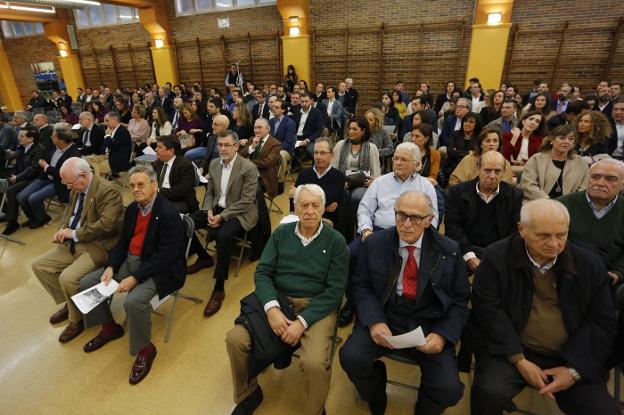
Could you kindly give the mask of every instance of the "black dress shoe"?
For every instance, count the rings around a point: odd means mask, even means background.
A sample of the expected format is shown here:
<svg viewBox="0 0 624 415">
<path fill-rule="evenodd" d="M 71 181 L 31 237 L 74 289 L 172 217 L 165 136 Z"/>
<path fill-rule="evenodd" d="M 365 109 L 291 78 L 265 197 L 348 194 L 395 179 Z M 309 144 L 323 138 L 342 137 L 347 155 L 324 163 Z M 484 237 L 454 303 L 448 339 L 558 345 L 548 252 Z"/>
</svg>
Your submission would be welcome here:
<svg viewBox="0 0 624 415">
<path fill-rule="evenodd" d="M 99 349 L 109 342 L 115 339 L 122 337 L 124 334 L 124 328 L 120 325 L 116 325 L 115 330 L 109 334 L 105 335 L 100 331 L 97 336 L 85 344 L 83 348 L 84 352 L 89 353 Z"/>
<path fill-rule="evenodd" d="M 231 414 L 232 415 L 251 415 L 259 406 L 263 400 L 263 395 L 260 386 L 257 386 L 256 390 L 246 398 L 238 404 L 236 406 Z"/>
<path fill-rule="evenodd" d="M 49 215 L 46 214 L 44 219 L 42 222 L 32 221 L 28 224 L 28 227 L 31 229 L 35 229 L 44 226 L 49 223 L 52 219 Z"/>
<path fill-rule="evenodd" d="M 52 324 L 57 324 L 64 321 L 68 319 L 68 309 L 67 302 L 61 309 L 56 312 L 50 317 L 49 322 Z"/>
<path fill-rule="evenodd" d="M 30 223 L 34 222 L 30 219 L 27 219 L 27 220 L 22 223 L 21 222 L 21 227 L 29 227 Z"/>
<path fill-rule="evenodd" d="M 372 415 L 384 415 L 387 404 L 386 386 L 387 376 L 386 366 L 383 361 L 378 360 L 373 363 L 373 367 L 376 373 L 377 372 L 379 376 L 379 380 L 376 388 L 368 402 L 368 405 Z"/>
<path fill-rule="evenodd" d="M 339 319 L 339 327 L 344 327 L 352 323 L 354 316 L 354 311 L 352 306 L 350 302 L 347 302 L 340 312 Z"/>
<path fill-rule="evenodd" d="M 156 349 L 153 345 L 153 351 L 149 356 L 143 357 L 140 353 L 137 357 L 133 365 L 130 377 L 129 378 L 129 383 L 133 385 L 138 383 L 146 377 L 150 370 L 157 353 Z"/>
<path fill-rule="evenodd" d="M 20 228 L 20 227 L 17 221 L 9 221 L 7 224 L 7 225 L 2 233 L 3 235 L 7 235 L 7 236 L 12 234 Z"/>
<path fill-rule="evenodd" d="M 208 255 L 208 258 L 197 258 L 197 260 L 192 265 L 188 266 L 187 267 L 187 275 L 194 274 L 205 268 L 209 268 L 213 266 L 214 266 L 214 261 L 212 257 Z"/>
<path fill-rule="evenodd" d="M 83 332 L 84 326 L 83 320 L 80 320 L 76 322 L 69 323 L 69 325 L 64 329 L 59 338 L 59 342 L 66 343 L 72 340 Z"/>
</svg>

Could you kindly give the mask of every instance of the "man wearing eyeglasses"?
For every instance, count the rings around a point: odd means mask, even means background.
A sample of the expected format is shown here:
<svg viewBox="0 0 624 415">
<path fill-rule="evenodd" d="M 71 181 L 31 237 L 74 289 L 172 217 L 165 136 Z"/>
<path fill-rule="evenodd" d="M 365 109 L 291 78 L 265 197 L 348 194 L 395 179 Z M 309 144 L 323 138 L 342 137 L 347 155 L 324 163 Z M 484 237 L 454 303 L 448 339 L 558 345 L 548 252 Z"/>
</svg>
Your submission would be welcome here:
<svg viewBox="0 0 624 415">
<path fill-rule="evenodd" d="M 425 345 L 401 349 L 400 353 L 420 366 L 422 374 L 415 412 L 420 415 L 440 414 L 448 407 L 455 405 L 463 396 L 463 385 L 459 378 L 454 349 L 468 318 L 469 285 L 458 243 L 430 229 L 435 216 L 433 201 L 426 193 L 408 190 L 395 201 L 393 216 L 396 224 L 365 239 L 352 282 L 353 300 L 358 316 L 358 321 L 340 353 L 340 363 L 357 389 L 361 399 L 367 401 L 372 415 L 384 414 L 388 398 L 385 391 L 387 377 L 384 363 L 377 359 L 392 352 L 394 347 L 388 340 L 389 336 L 400 335 L 421 327 L 426 339 Z"/>
<path fill-rule="evenodd" d="M 433 215 L 430 221 L 435 228 L 439 222 L 437 195 L 433 185 L 418 173 L 421 167 L 421 154 L 419 148 L 414 144 L 409 142 L 398 144 L 393 157 L 393 172 L 380 176 L 369 186 L 360 203 L 357 212 L 357 232 L 361 236 L 350 243 L 350 276 L 354 272 L 360 253 L 362 242 L 374 232 L 394 226 L 394 205 L 399 196 L 406 191 L 419 191 L 425 193 L 432 201 Z M 340 319 L 341 327 L 348 325 L 353 317 L 353 310 L 349 300 L 341 312 Z M 350 286 L 347 291 L 350 298 Z"/>
<path fill-rule="evenodd" d="M 445 119 L 443 128 L 439 138 L 440 146 L 446 146 L 449 138 L 452 132 L 461 129 L 461 122 L 464 116 L 470 112 L 472 108 L 472 102 L 467 98 L 459 98 L 455 105 L 454 116 L 449 116 Z"/>
</svg>

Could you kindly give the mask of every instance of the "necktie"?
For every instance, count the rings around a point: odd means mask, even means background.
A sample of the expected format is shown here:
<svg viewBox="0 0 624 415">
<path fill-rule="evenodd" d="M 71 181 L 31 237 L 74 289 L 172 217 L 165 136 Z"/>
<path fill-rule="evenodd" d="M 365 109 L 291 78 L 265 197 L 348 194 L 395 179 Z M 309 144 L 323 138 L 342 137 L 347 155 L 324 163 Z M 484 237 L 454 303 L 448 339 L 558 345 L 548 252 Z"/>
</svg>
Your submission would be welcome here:
<svg viewBox="0 0 624 415">
<path fill-rule="evenodd" d="M 179 115 L 179 111 L 176 111 L 174 116 L 173 123 L 173 129 L 177 128 L 178 121 Z"/>
<path fill-rule="evenodd" d="M 70 225 L 70 229 L 74 230 L 77 228 L 83 209 L 84 199 L 85 195 L 82 191 L 78 197 L 77 208 L 76 212 L 74 216 Z M 69 241 L 69 249 L 71 254 L 74 255 L 75 253 L 75 241 L 71 238 Z"/>
<path fill-rule="evenodd" d="M 407 246 L 408 252 L 408 257 L 403 273 L 403 297 L 411 301 L 415 300 L 417 292 L 419 270 L 414 256 L 414 246 Z"/>
<path fill-rule="evenodd" d="M 159 177 L 158 183 L 158 187 L 161 188 L 168 168 L 168 164 L 166 163 L 165 163 L 162 168 L 161 173 Z"/>
<path fill-rule="evenodd" d="M 262 117 L 264 104 L 262 104 L 259 106 L 258 117 L 259 118 L 261 118 Z"/>
<path fill-rule="evenodd" d="M 261 150 L 263 146 L 263 142 L 261 141 L 260 141 L 254 150 L 253 154 L 252 152 L 253 159 L 258 159 L 260 156 Z"/>
<path fill-rule="evenodd" d="M 556 114 L 560 114 L 563 110 L 564 104 L 562 101 L 559 101 L 557 107 Z"/>
<path fill-rule="evenodd" d="M 273 135 L 275 136 L 280 124 L 281 119 L 280 118 L 276 118 L 274 126 L 274 130 Z"/>
<path fill-rule="evenodd" d="M 85 135 L 83 141 L 83 146 L 86 147 L 90 145 L 90 129 L 89 129 L 85 131 Z"/>
</svg>

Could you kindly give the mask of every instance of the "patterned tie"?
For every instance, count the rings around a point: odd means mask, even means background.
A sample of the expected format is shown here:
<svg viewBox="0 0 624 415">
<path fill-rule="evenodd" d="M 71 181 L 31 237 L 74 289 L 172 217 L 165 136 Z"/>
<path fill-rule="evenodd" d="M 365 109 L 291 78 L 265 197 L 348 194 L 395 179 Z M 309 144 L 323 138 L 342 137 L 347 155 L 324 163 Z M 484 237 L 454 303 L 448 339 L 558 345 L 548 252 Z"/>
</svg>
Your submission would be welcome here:
<svg viewBox="0 0 624 415">
<path fill-rule="evenodd" d="M 418 286 L 418 276 L 419 272 L 417 264 L 414 255 L 415 246 L 407 246 L 408 252 L 408 258 L 403 273 L 403 297 L 408 300 L 412 301 L 416 299 L 417 290 Z"/>
<path fill-rule="evenodd" d="M 85 195 L 84 192 L 80 192 L 78 197 L 77 208 L 76 212 L 74 216 L 70 225 L 70 229 L 74 230 L 77 228 L 83 210 L 84 200 Z M 69 241 L 69 249 L 71 254 L 74 255 L 76 251 L 75 250 L 75 242 L 72 238 Z"/>
<path fill-rule="evenodd" d="M 165 178 L 168 167 L 168 165 L 169 164 L 165 163 L 162 168 L 161 173 L 158 180 L 158 187 L 161 189 Z"/>
<path fill-rule="evenodd" d="M 252 158 L 254 159 L 258 159 L 260 156 L 261 151 L 263 146 L 263 141 L 260 141 L 254 150 L 252 154 Z"/>
</svg>

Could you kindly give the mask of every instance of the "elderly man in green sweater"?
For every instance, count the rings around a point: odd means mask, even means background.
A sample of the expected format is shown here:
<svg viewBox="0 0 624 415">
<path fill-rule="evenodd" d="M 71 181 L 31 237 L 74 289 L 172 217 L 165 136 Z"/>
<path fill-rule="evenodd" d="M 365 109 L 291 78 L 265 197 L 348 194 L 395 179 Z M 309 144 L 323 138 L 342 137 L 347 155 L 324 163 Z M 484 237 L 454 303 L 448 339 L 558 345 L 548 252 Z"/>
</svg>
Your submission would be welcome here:
<svg viewBox="0 0 624 415">
<path fill-rule="evenodd" d="M 349 253 L 345 240 L 337 231 L 321 223 L 325 205 L 325 194 L 317 184 L 299 185 L 294 194 L 295 212 L 299 218 L 298 222 L 281 225 L 274 231 L 263 252 L 255 273 L 255 295 L 264 308 L 269 326 L 275 335 L 280 337 L 281 341 L 291 346 L 300 345 L 299 354 L 307 398 L 298 409 L 303 413 L 314 415 L 323 414 L 330 383 L 330 352 L 336 320 L 336 311 L 341 302 L 346 288 Z M 255 376 L 249 370 L 253 352 L 252 337 L 243 325 L 237 324 L 227 335 L 226 343 L 232 370 L 236 406 L 232 415 L 250 415 L 261 404 L 263 397 Z M 281 309 L 278 300 L 278 293 L 286 294 L 296 314 L 296 318 L 288 319 Z"/>
<path fill-rule="evenodd" d="M 624 188 L 624 162 L 614 159 L 604 159 L 593 164 L 590 169 L 590 175 L 586 191 L 575 192 L 558 198 L 567 208 L 570 214 L 570 223 L 569 236 L 571 240 L 589 245 L 600 252 L 606 262 L 606 267 L 614 285 L 624 282 L 624 198 L 619 196 Z M 615 305 L 620 308 L 620 314 L 618 320 L 618 329 L 613 344 L 612 352 L 609 362 L 610 367 L 624 363 L 624 304 Z"/>
</svg>

